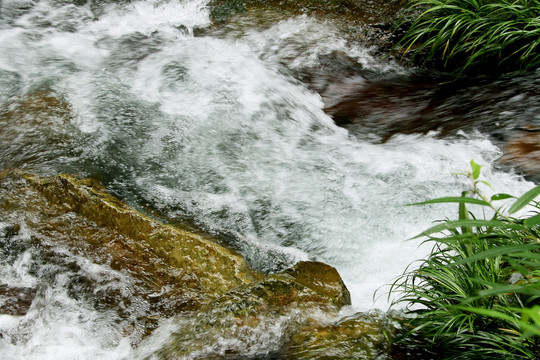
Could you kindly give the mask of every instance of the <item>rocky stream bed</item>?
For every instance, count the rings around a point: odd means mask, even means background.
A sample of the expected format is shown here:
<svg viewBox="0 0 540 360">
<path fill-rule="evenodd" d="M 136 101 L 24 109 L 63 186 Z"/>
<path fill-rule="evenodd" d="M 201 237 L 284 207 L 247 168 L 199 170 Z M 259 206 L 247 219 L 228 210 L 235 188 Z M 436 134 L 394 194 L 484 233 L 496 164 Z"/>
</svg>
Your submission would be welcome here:
<svg viewBox="0 0 540 360">
<path fill-rule="evenodd" d="M 411 355 L 391 346 L 391 337 L 399 330 L 380 291 L 426 250 L 406 240 L 455 208 L 413 209 L 402 205 L 432 197 L 459 194 L 465 182 L 450 174 L 461 170 L 472 157 L 484 165 L 487 179 L 498 191 L 521 193 L 540 177 L 540 73 L 487 76 L 450 81 L 450 75 L 423 68 L 406 68 L 392 51 L 392 23 L 399 15 L 404 1 L 350 0 L 291 1 L 230 0 L 136 1 L 7 0 L 0 3 L 0 350 L 9 359 L 404 359 Z"/>
</svg>

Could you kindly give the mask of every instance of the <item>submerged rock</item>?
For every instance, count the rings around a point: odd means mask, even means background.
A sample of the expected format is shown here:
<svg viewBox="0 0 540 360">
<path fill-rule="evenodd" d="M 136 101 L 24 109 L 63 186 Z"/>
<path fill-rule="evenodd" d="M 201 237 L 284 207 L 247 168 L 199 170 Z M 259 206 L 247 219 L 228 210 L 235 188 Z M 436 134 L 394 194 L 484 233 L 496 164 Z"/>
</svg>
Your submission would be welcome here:
<svg viewBox="0 0 540 360">
<path fill-rule="evenodd" d="M 22 316 L 28 312 L 36 294 L 36 289 L 24 287 L 16 287 L 0 284 L 0 314 L 5 314 L 9 315 Z"/>
<path fill-rule="evenodd" d="M 255 281 L 258 276 L 239 254 L 227 249 L 208 238 L 179 228 L 163 224 L 129 207 L 104 191 L 98 184 L 91 180 L 81 180 L 67 174 L 45 179 L 5 172 L 0 180 L 0 216 L 5 220 L 24 224 L 23 231 L 32 233 L 34 240 L 46 244 L 48 239 L 100 264 L 109 264 L 111 268 L 127 273 L 136 280 L 132 295 L 144 298 L 159 315 L 170 315 L 182 311 L 199 309 L 206 303 L 237 286 Z M 117 303 L 127 301 L 112 295 L 108 302 Z"/>
<path fill-rule="evenodd" d="M 70 104 L 52 91 L 48 90 L 34 90 L 23 95 L 15 96 L 19 92 L 13 91 L 8 101 L 4 103 L 0 101 L 0 126 L 2 130 L 2 136 L 0 140 L 0 169 L 21 167 L 46 169 L 47 164 L 59 163 L 69 156 L 70 148 L 72 127 L 70 121 L 73 117 Z M 4 75 L 0 71 L 0 76 Z"/>
<path fill-rule="evenodd" d="M 268 10 L 295 15 L 300 15 L 305 14 L 310 15 L 321 16 L 325 18 L 336 18 L 345 19 L 351 21 L 360 21 L 364 23 L 374 23 L 391 20 L 402 7 L 403 0 L 380 1 L 366 0 L 302 0 L 298 1 L 288 0 L 212 0 L 209 5 L 211 10 L 211 17 L 216 22 L 224 22 L 234 15 L 256 10 Z"/>
<path fill-rule="evenodd" d="M 21 85 L 21 76 L 17 73 L 4 70 L 0 70 L 0 104 L 3 104 L 5 101 L 14 96 L 20 91 Z"/>
<path fill-rule="evenodd" d="M 343 318 L 337 323 L 325 326 L 318 325 L 304 328 L 293 335 L 288 351 L 290 359 L 353 359 L 357 360 L 380 359 L 390 359 L 391 343 L 389 339 L 395 331 L 395 324 L 385 315 L 376 313 L 370 314 L 359 313 L 349 317 Z"/>
<path fill-rule="evenodd" d="M 202 358 L 220 357 L 225 352 L 238 355 L 268 353 L 279 349 L 301 327 L 333 319 L 342 306 L 350 304 L 350 294 L 335 268 L 319 262 L 301 262 L 286 271 L 264 277 L 251 269 L 242 256 L 220 245 L 211 238 L 162 223 L 131 208 L 108 193 L 92 179 L 83 180 L 71 175 L 60 175 L 49 178 L 40 178 L 15 171 L 4 171 L 0 176 L 0 217 L 2 224 L 1 260 L 12 264 L 26 256 L 25 264 L 30 270 L 30 286 L 0 286 L 0 313 L 23 315 L 31 308 L 39 308 L 47 295 L 47 288 L 62 288 L 69 298 L 91 305 L 95 311 L 116 313 L 127 334 L 131 334 L 134 343 L 156 331 L 148 340 L 162 345 L 157 349 L 153 346 L 150 355 L 168 359 L 181 357 Z M 158 321 L 170 317 L 174 330 L 161 334 Z"/>
<path fill-rule="evenodd" d="M 350 294 L 334 267 L 318 262 L 301 262 L 292 268 L 281 273 L 272 275 L 252 284 L 242 286 L 223 295 L 210 304 L 194 319 L 179 318 L 172 327 L 176 328 L 156 353 L 159 359 L 170 359 L 183 358 L 198 359 L 221 358 L 226 355 L 231 358 L 240 356 L 244 358 L 266 356 L 279 350 L 281 344 L 301 328 L 309 324 L 317 323 L 326 317 L 335 317 L 339 308 L 350 303 Z M 150 342 L 160 340 L 149 338 Z M 160 338 L 163 333 L 155 335 Z"/>
</svg>

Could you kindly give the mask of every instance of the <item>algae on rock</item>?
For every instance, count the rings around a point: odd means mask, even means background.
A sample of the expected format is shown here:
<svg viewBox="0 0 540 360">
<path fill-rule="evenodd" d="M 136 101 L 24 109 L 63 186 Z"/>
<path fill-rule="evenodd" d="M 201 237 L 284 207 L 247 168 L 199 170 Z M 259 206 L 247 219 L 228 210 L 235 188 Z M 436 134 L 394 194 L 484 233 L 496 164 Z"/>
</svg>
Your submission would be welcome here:
<svg viewBox="0 0 540 360">
<path fill-rule="evenodd" d="M 328 325 L 317 325 L 305 328 L 293 335 L 288 350 L 289 358 L 297 360 L 318 359 L 354 359 L 358 360 L 385 359 L 390 359 L 391 350 L 391 343 L 389 339 L 396 329 L 396 325 L 387 315 L 378 313 L 358 313 L 352 316 L 344 318 L 334 324 Z"/>
<path fill-rule="evenodd" d="M 281 273 L 270 275 L 260 281 L 241 286 L 223 295 L 211 303 L 193 319 L 179 318 L 172 326 L 176 329 L 168 337 L 154 355 L 161 359 L 180 358 L 208 359 L 223 356 L 261 356 L 280 351 L 281 344 L 288 341 L 292 334 L 307 325 L 318 324 L 321 320 L 336 317 L 341 306 L 350 305 L 350 295 L 335 268 L 320 262 L 300 262 L 292 268 Z M 160 341 L 150 337 L 149 341 Z"/>
<path fill-rule="evenodd" d="M 99 263 L 107 263 L 114 269 L 126 272 L 138 282 L 137 296 L 142 296 L 168 315 L 187 310 L 197 310 L 204 304 L 233 288 L 256 280 L 258 276 L 245 261 L 242 256 L 217 244 L 209 239 L 182 229 L 163 224 L 129 207 L 105 192 L 98 184 L 91 180 L 82 180 L 70 175 L 60 175 L 46 179 L 6 171 L 0 180 L 0 216 L 7 222 L 24 224 L 35 236 L 47 238 Z"/>
<path fill-rule="evenodd" d="M 0 127 L 2 127 L 2 138 L 0 142 L 0 168 L 15 167 L 23 167 L 30 168 L 36 166 L 43 169 L 47 163 L 57 163 L 68 155 L 72 138 L 70 121 L 73 115 L 70 104 L 49 90 L 35 90 L 20 96 L 12 96 L 5 102 L 0 104 Z"/>
<path fill-rule="evenodd" d="M 15 233 L 31 234 L 28 239 L 44 252 L 44 260 L 74 270 L 68 283 L 72 297 L 82 298 L 81 289 L 89 293 L 98 309 L 117 310 L 126 321 L 125 333 L 135 333 L 134 342 L 142 341 L 136 351 L 143 356 L 166 359 L 187 357 L 197 359 L 282 354 L 288 358 L 305 358 L 305 354 L 320 354 L 322 350 L 336 351 L 334 341 L 353 345 L 367 353 L 379 350 L 381 330 L 366 325 L 359 334 L 359 319 L 352 325 L 348 319 L 336 325 L 331 325 L 338 317 L 340 308 L 350 304 L 350 294 L 335 268 L 322 263 L 309 261 L 300 262 L 290 269 L 264 277 L 251 269 L 242 256 L 219 245 L 210 238 L 162 223 L 131 208 L 106 192 L 92 179 L 83 180 L 71 175 L 60 175 L 49 178 L 40 178 L 15 171 L 4 171 L 0 176 L 0 217 L 4 223 L 14 224 L 10 242 L 21 238 Z M 54 250 L 58 245 L 95 263 L 107 265 L 112 269 L 128 275 L 133 280 L 125 294 L 102 286 L 78 271 L 78 265 Z M 14 310 L 24 313 L 36 292 L 32 289 L 24 289 L 26 296 Z M 10 287 L 3 290 L 7 294 L 21 293 L 22 289 Z M 320 336 L 332 330 L 342 335 Z"/>
</svg>

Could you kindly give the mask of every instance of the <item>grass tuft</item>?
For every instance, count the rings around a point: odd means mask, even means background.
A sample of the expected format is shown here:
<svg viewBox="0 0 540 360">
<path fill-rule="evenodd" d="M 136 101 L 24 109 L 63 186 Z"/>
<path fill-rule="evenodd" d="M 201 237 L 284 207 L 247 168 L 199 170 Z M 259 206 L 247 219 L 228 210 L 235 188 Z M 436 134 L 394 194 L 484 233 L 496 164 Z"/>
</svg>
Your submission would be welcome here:
<svg viewBox="0 0 540 360">
<path fill-rule="evenodd" d="M 396 341 L 398 345 L 433 355 L 438 359 L 540 359 L 540 226 L 538 221 L 532 221 L 540 212 L 540 204 L 534 200 L 540 194 L 540 185 L 514 201 L 509 213 L 528 206 L 529 212 L 522 218 L 511 217 L 503 208 L 495 206 L 498 201 L 513 198 L 506 194 L 499 194 L 489 199 L 478 189 L 480 172 L 478 165 L 471 161 L 472 171 L 468 173 L 473 183 L 472 189 L 464 193 L 459 204 L 460 220 L 448 220 L 422 233 L 434 246 L 428 258 L 421 261 L 416 269 L 405 272 L 391 287 L 391 292 L 399 294 L 397 302 L 406 302 L 405 317 L 402 321 L 405 331 Z M 464 207 L 471 204 L 489 209 L 493 216 L 486 219 L 477 219 Z M 428 203 L 457 202 L 459 198 L 449 197 L 425 202 L 419 205 Z"/>
<path fill-rule="evenodd" d="M 438 62 L 444 67 L 460 73 L 471 69 L 478 70 L 480 65 L 488 64 L 500 70 L 531 70 L 540 67 L 540 0 L 412 0 L 400 25 L 410 23 L 408 30 L 397 46 L 403 55 L 412 50 L 417 54 L 425 54 L 426 60 Z"/>
</svg>

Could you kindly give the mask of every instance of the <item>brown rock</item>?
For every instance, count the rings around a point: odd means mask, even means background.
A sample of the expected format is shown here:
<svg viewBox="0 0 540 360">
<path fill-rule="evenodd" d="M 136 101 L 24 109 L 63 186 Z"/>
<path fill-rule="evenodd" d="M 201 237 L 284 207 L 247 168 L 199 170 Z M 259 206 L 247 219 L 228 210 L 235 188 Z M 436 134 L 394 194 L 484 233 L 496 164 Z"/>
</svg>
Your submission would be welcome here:
<svg viewBox="0 0 540 360">
<path fill-rule="evenodd" d="M 21 316 L 25 315 L 28 311 L 36 294 L 36 290 L 31 288 L 18 287 L 14 287 L 3 284 L 0 287 L 0 314 L 5 314 L 10 315 Z"/>
<path fill-rule="evenodd" d="M 40 179 L 33 176 L 9 173 L 0 178 L 0 216 L 7 221 L 16 222 L 21 220 L 36 233 L 47 238 L 99 263 L 109 263 L 112 268 L 126 272 L 136 279 L 138 288 L 135 295 L 141 296 L 166 313 L 184 310 L 195 310 L 235 287 L 254 281 L 258 277 L 240 255 L 219 245 L 208 238 L 179 228 L 166 225 L 132 209 L 104 191 L 97 183 L 91 180 L 81 180 L 69 175 L 61 175 L 46 179 Z"/>
<path fill-rule="evenodd" d="M 178 319 L 176 330 L 155 355 L 160 359 L 183 358 L 181 357 L 200 359 L 219 358 L 219 354 L 226 353 L 232 356 L 240 356 L 246 352 L 256 352 L 257 338 L 262 338 L 266 341 L 284 342 L 296 331 L 310 323 L 317 323 L 316 319 L 311 318 L 314 313 L 336 316 L 339 308 L 346 304 L 350 304 L 350 295 L 336 270 L 331 266 L 318 262 L 300 262 L 295 267 L 278 274 L 271 275 L 262 280 L 235 289 L 223 295 L 209 305 L 196 318 L 189 320 L 182 318 Z M 278 326 L 279 332 L 268 334 L 269 330 Z M 211 344 L 221 343 L 221 347 L 213 348 Z"/>
<path fill-rule="evenodd" d="M 333 304 L 339 307 L 351 304 L 350 294 L 337 270 L 331 266 L 320 262 L 306 261 L 297 263 L 293 268 L 286 271 L 286 273 L 291 275 L 297 283 L 301 284 L 330 299 Z"/>
<path fill-rule="evenodd" d="M 335 324 L 324 326 L 318 325 L 305 328 L 294 334 L 288 351 L 290 359 L 353 359 L 357 360 L 380 359 L 390 359 L 391 345 L 389 338 L 395 331 L 395 327 L 387 316 L 376 313 L 368 314 L 358 313 L 352 316 L 342 319 Z"/>
<path fill-rule="evenodd" d="M 503 163 L 517 168 L 525 173 L 534 177 L 540 177 L 540 132 L 538 132 L 533 128 L 527 132 L 522 132 L 521 136 L 516 136 L 507 143 L 505 154 L 500 160 Z"/>
</svg>

